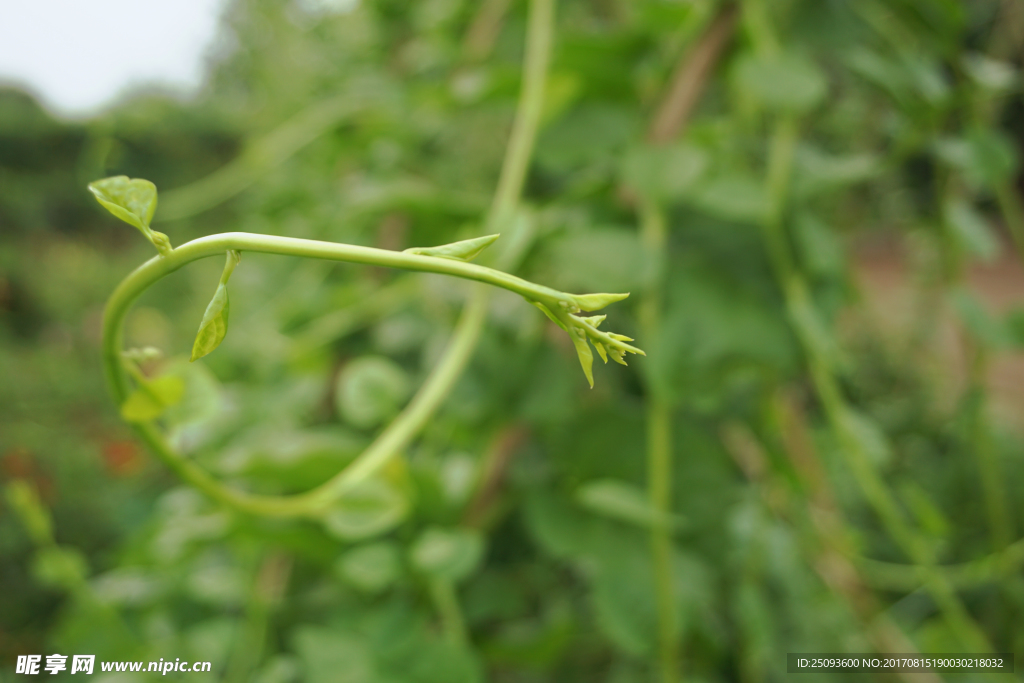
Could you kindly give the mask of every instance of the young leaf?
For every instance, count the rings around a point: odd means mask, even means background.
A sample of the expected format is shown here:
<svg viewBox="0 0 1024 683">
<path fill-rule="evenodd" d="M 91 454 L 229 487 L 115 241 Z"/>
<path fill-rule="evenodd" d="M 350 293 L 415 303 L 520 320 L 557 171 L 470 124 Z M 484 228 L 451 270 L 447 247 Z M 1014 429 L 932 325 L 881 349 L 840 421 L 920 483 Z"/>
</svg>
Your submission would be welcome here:
<svg viewBox="0 0 1024 683">
<path fill-rule="evenodd" d="M 592 375 L 593 355 L 588 343 L 585 334 L 573 331 L 570 335 L 576 350 L 584 372 L 591 388 L 594 386 L 593 373 Z"/>
<path fill-rule="evenodd" d="M 453 259 L 465 261 L 471 261 L 485 249 L 498 239 L 500 233 L 476 238 L 469 239 L 435 247 L 405 249 L 405 253 Z"/>
<path fill-rule="evenodd" d="M 121 406 L 121 414 L 123 419 L 130 422 L 143 422 L 155 419 L 162 415 L 166 409 L 178 403 L 182 398 L 184 391 L 184 381 L 176 375 L 166 375 L 150 381 L 146 381 L 133 391 Z"/>
<path fill-rule="evenodd" d="M 573 295 L 575 301 L 581 310 L 586 311 L 596 311 L 601 309 L 612 303 L 626 299 L 630 293 L 595 293 L 597 294 Z"/>
<path fill-rule="evenodd" d="M 148 237 L 149 225 L 157 205 L 157 190 L 152 182 L 142 179 L 130 179 L 126 176 L 115 176 L 92 182 L 87 187 L 93 193 L 99 203 L 111 213 L 122 220 L 140 229 Z"/>
<path fill-rule="evenodd" d="M 203 316 L 192 350 L 190 361 L 194 361 L 210 353 L 218 347 L 225 337 L 228 327 L 229 302 L 226 284 L 220 283 Z"/>
</svg>

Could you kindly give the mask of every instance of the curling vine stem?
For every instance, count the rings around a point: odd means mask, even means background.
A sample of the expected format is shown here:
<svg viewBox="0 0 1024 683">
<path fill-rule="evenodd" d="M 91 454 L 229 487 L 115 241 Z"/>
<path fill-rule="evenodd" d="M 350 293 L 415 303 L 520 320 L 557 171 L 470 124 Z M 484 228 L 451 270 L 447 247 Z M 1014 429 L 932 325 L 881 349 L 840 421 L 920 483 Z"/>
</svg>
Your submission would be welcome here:
<svg viewBox="0 0 1024 683">
<path fill-rule="evenodd" d="M 462 261 L 358 246 L 277 236 L 233 232 L 199 238 L 144 263 L 124 279 L 109 298 L 104 314 L 102 352 L 105 371 L 115 402 L 120 406 L 131 388 L 121 357 L 125 316 L 135 300 L 152 284 L 193 261 L 222 254 L 227 250 L 315 258 L 450 275 L 501 287 L 559 311 L 562 302 L 570 303 L 568 295 L 491 268 Z M 306 493 L 290 496 L 263 496 L 230 488 L 172 449 L 158 426 L 151 421 L 133 425 L 143 441 L 179 477 L 219 502 L 248 513 L 278 517 L 317 516 L 340 497 L 374 473 L 412 440 L 449 393 L 468 361 L 485 321 L 489 290 L 478 285 L 463 312 L 441 360 L 405 409 L 352 464 L 318 487 Z M 550 58 L 554 18 L 554 0 L 531 0 L 522 92 L 496 195 L 486 221 L 488 226 L 508 226 L 516 211 L 540 122 L 547 70 Z M 502 265 L 510 264 L 523 254 L 529 242 L 529 236 L 513 235 L 514 244 L 505 252 Z"/>
</svg>

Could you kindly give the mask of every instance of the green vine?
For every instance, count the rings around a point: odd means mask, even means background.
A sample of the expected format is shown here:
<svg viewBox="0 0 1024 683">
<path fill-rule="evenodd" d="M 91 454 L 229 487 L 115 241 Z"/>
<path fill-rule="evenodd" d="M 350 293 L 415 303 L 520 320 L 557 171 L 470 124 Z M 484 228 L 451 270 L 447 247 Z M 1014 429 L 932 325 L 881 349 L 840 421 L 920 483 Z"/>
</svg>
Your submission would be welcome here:
<svg viewBox="0 0 1024 683">
<path fill-rule="evenodd" d="M 261 496 L 227 487 L 198 466 L 173 451 L 157 423 L 161 407 L 174 401 L 141 374 L 122 352 L 124 319 L 134 301 L 156 282 L 193 261 L 227 253 L 227 263 L 193 345 L 192 361 L 212 352 L 226 336 L 228 317 L 227 283 L 243 252 L 264 253 L 387 267 L 459 277 L 516 292 L 541 311 L 570 335 L 588 382 L 593 386 L 591 345 L 606 363 L 609 357 L 625 365 L 624 355 L 644 353 L 628 343 L 631 338 L 598 329 L 605 315 L 585 316 L 629 295 L 612 293 L 572 294 L 535 284 L 495 268 L 469 263 L 498 238 L 496 234 L 435 247 L 407 249 L 403 252 L 312 240 L 237 232 L 210 235 L 173 248 L 166 236 L 148 228 L 157 206 L 157 189 L 149 181 L 118 176 L 90 183 L 90 189 L 111 213 L 141 230 L 160 253 L 128 275 L 112 293 L 105 310 L 102 347 L 105 370 L 114 400 L 122 409 L 138 390 L 149 395 L 154 411 L 126 415 L 147 445 L 180 477 L 220 502 L 252 514 L 280 517 L 316 516 L 365 481 L 411 441 L 448 394 L 472 352 L 486 316 L 487 290 L 478 288 L 463 312 L 444 355 L 407 407 L 354 462 L 320 486 L 304 494 L 289 496 Z M 490 227 L 511 226 L 539 125 L 547 66 L 550 59 L 554 15 L 553 0 L 532 0 L 523 91 L 496 195 L 486 222 Z M 519 250 L 513 248 L 505 257 L 506 266 Z"/>
</svg>

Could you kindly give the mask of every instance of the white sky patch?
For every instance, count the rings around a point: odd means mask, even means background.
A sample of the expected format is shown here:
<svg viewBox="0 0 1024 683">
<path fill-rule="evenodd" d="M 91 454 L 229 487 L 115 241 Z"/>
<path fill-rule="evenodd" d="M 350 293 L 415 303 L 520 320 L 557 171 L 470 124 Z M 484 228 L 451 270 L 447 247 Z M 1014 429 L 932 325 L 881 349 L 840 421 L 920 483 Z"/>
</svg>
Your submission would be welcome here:
<svg viewBox="0 0 1024 683">
<path fill-rule="evenodd" d="M 80 117 L 95 114 L 129 87 L 154 84 L 182 92 L 194 91 L 202 83 L 205 73 L 205 54 L 216 38 L 218 23 L 224 0 L 22 0 L 5 2 L 0 13 L 0 83 L 22 87 L 33 93 L 58 115 Z"/>
</svg>

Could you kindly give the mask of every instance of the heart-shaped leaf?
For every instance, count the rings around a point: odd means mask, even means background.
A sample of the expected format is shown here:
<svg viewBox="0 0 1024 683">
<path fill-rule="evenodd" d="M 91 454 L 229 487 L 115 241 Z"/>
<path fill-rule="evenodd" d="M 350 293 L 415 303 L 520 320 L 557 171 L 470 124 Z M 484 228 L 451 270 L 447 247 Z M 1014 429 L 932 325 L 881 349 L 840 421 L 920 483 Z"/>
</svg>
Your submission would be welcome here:
<svg viewBox="0 0 1024 683">
<path fill-rule="evenodd" d="M 139 229 L 149 236 L 149 226 L 157 205 L 157 189 L 152 182 L 142 179 L 130 179 L 126 176 L 115 176 L 92 182 L 87 186 L 99 203 L 115 216 Z"/>
<path fill-rule="evenodd" d="M 229 299 L 226 284 L 220 283 L 204 314 L 193 346 L 190 361 L 194 361 L 210 353 L 218 347 L 225 337 L 228 329 Z"/>
<path fill-rule="evenodd" d="M 470 262 L 485 249 L 498 239 L 499 234 L 490 235 L 474 238 L 434 247 L 405 249 L 405 253 L 454 259 Z"/>
</svg>

